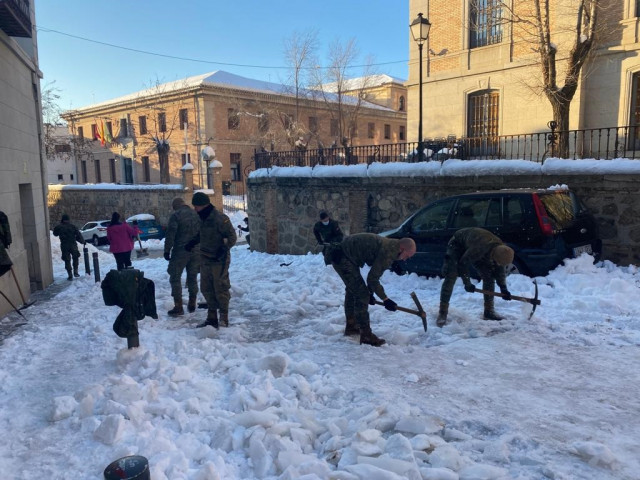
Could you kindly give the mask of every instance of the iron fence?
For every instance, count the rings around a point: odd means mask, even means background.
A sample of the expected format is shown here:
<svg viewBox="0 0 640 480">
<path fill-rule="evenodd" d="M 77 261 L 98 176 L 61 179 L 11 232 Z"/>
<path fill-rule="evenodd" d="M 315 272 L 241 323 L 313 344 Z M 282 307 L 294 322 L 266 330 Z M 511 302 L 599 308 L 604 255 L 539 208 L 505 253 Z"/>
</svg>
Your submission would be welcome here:
<svg viewBox="0 0 640 480">
<path fill-rule="evenodd" d="M 488 137 L 452 137 L 422 140 L 422 155 L 419 155 L 419 142 L 310 149 L 285 151 L 256 151 L 254 155 L 255 168 L 269 168 L 274 166 L 289 167 L 313 167 L 317 165 L 348 165 L 378 162 L 382 163 L 395 162 L 442 161 L 451 158 L 467 160 L 478 159 L 522 159 L 542 163 L 547 157 L 555 157 L 559 155 L 559 139 L 563 132 L 554 129 L 537 133 Z M 623 126 L 594 129 L 571 130 L 567 132 L 568 148 L 567 159 L 610 159 L 623 157 L 633 159 L 640 157 L 640 126 Z"/>
</svg>

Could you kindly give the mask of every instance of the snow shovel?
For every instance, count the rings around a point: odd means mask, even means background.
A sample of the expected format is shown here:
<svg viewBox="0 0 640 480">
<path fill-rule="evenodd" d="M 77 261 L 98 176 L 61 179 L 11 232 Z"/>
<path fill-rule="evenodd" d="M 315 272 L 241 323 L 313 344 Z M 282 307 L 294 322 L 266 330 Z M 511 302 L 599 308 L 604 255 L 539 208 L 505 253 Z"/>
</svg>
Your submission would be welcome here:
<svg viewBox="0 0 640 480">
<path fill-rule="evenodd" d="M 20 286 L 14 270 L 13 265 L 10 268 L 12 275 L 19 293 L 22 300 L 23 304 L 20 308 L 21 310 L 27 308 L 35 303 L 35 300 L 30 302 L 28 302 L 24 295 Z"/>
<path fill-rule="evenodd" d="M 532 304 L 533 306 L 532 310 L 529 316 L 529 320 L 532 317 L 537 307 L 537 306 L 541 304 L 540 300 L 538 298 L 538 288 L 537 283 L 534 278 L 535 293 L 534 298 L 523 297 L 514 295 L 511 295 L 511 299 L 523 302 Z M 475 288 L 475 292 L 481 293 L 487 295 L 504 298 L 505 295 L 499 292 L 492 291 Z"/>
<path fill-rule="evenodd" d="M 149 254 L 147 250 L 149 250 L 147 248 L 143 248 L 142 245 L 139 233 L 136 237 L 140 246 L 140 250 L 136 250 L 136 253 L 138 258 L 148 256 Z"/>
<path fill-rule="evenodd" d="M 415 310 L 399 306 L 396 307 L 396 310 L 401 311 L 419 316 L 421 318 L 423 326 L 425 333 L 427 330 L 427 326 L 426 313 L 423 308 L 416 295 L 413 291 L 410 295 L 419 310 Z M 378 300 L 374 300 L 376 304 L 384 306 L 384 303 Z"/>
</svg>

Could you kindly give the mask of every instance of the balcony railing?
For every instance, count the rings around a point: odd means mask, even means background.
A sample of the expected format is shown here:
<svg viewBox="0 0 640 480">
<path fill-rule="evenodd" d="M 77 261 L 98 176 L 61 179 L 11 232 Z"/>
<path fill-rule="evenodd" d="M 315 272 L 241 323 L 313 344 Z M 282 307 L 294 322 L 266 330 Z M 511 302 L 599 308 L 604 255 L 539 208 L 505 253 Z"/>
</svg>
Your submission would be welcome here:
<svg viewBox="0 0 640 480">
<path fill-rule="evenodd" d="M 384 163 L 395 162 L 442 161 L 451 158 L 467 160 L 476 159 L 523 159 L 542 163 L 546 158 L 559 156 L 558 142 L 561 131 L 547 131 L 538 133 L 490 137 L 458 138 L 451 136 L 444 138 L 423 140 L 423 154 L 418 154 L 418 142 L 377 145 L 325 148 L 287 151 L 255 151 L 255 168 L 267 168 L 275 166 L 288 166 L 345 165 L 379 162 Z M 640 126 L 624 126 L 595 129 L 571 130 L 568 133 L 568 159 L 610 159 L 623 157 L 633 159 L 640 157 Z"/>
<path fill-rule="evenodd" d="M 0 0 L 0 27 L 8 36 L 21 37 L 32 37 L 32 27 L 30 13 L 30 4 L 29 0 Z"/>
</svg>

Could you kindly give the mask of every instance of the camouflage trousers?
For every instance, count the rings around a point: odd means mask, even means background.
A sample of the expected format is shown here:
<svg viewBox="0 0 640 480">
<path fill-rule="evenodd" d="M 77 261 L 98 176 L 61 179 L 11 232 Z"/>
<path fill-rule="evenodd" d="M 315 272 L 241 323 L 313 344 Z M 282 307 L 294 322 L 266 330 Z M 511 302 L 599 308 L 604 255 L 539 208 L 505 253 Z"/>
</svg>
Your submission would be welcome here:
<svg viewBox="0 0 640 480">
<path fill-rule="evenodd" d="M 218 310 L 222 313 L 228 313 L 230 298 L 230 288 L 229 269 L 230 259 L 227 254 L 225 263 L 201 255 L 200 282 L 200 289 L 208 304 L 208 312 L 212 315 Z"/>
<path fill-rule="evenodd" d="M 336 262 L 332 262 L 332 266 L 344 282 L 345 286 L 344 311 L 347 319 L 355 318 L 361 332 L 370 331 L 370 319 L 368 311 L 370 292 L 361 274 L 358 266 L 343 256 Z"/>
<path fill-rule="evenodd" d="M 442 274 L 444 278 L 441 289 L 440 298 L 440 303 L 448 304 L 452 295 L 453 289 L 456 281 L 459 275 L 458 268 L 458 255 L 450 249 L 448 249 L 442 269 Z M 493 291 L 495 286 L 495 280 L 489 269 L 479 268 L 479 272 L 483 282 L 483 290 Z M 484 295 L 484 304 L 485 310 L 493 308 L 494 302 L 494 297 L 489 295 Z"/>
<path fill-rule="evenodd" d="M 200 256 L 198 252 L 189 252 L 185 251 L 178 253 L 173 253 L 169 262 L 167 270 L 171 287 L 171 295 L 175 301 L 182 299 L 182 286 L 181 279 L 183 271 L 186 269 L 186 283 L 190 298 L 197 297 L 198 289 L 197 277 L 200 270 Z"/>
<path fill-rule="evenodd" d="M 80 254 L 77 248 L 72 248 L 68 249 L 63 249 L 61 253 L 62 253 L 61 257 L 64 262 L 67 272 L 72 272 L 72 268 L 73 266 L 73 271 L 77 271 L 79 264 L 79 260 Z"/>
</svg>

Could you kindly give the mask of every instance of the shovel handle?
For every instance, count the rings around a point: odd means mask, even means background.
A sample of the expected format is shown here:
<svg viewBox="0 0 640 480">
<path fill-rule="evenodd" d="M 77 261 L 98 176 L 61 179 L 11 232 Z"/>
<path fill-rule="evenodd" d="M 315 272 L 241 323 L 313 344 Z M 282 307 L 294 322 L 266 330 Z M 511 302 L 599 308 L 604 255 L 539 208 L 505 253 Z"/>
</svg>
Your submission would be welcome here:
<svg viewBox="0 0 640 480">
<path fill-rule="evenodd" d="M 399 306 L 396 306 L 396 310 L 404 312 L 413 314 L 421 317 L 421 313 L 419 311 Z M 374 302 L 378 305 L 384 306 L 384 303 L 377 300 Z"/>
<path fill-rule="evenodd" d="M 540 300 L 538 299 L 524 297 L 513 295 L 511 295 L 511 299 L 527 303 L 534 305 L 540 305 Z M 475 291 L 483 294 L 498 297 L 504 298 L 504 294 L 498 292 L 481 289 L 476 288 Z"/>
</svg>

